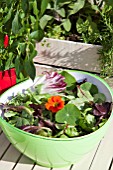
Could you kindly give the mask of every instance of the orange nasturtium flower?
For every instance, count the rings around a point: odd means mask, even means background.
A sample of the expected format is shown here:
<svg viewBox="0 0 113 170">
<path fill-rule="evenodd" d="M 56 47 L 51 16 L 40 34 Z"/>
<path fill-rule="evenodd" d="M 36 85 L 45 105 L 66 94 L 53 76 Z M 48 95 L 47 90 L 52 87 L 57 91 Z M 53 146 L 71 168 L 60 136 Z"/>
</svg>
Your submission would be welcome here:
<svg viewBox="0 0 113 170">
<path fill-rule="evenodd" d="M 47 103 L 45 105 L 46 109 L 52 111 L 54 113 L 55 113 L 60 110 L 64 107 L 64 102 L 60 96 L 53 96 L 49 98 Z"/>
</svg>

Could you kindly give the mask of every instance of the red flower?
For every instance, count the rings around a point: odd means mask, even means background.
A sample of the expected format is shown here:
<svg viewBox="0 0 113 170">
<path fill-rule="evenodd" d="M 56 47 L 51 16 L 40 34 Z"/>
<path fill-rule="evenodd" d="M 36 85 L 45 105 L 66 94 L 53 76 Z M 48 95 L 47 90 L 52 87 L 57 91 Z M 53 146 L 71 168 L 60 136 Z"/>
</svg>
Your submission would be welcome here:
<svg viewBox="0 0 113 170">
<path fill-rule="evenodd" d="M 54 113 L 60 110 L 64 107 L 64 102 L 60 96 L 52 96 L 52 97 L 48 99 L 48 101 L 45 105 L 46 109 L 52 111 Z"/>
<path fill-rule="evenodd" d="M 5 35 L 4 40 L 4 48 L 7 48 L 9 44 L 9 39 L 8 35 Z"/>
</svg>

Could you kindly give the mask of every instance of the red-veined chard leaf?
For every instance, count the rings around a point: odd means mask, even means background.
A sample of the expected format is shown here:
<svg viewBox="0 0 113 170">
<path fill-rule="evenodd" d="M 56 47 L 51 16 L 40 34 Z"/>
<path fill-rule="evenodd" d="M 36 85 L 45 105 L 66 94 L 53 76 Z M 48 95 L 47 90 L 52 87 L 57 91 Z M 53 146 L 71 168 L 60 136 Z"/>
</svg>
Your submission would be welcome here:
<svg viewBox="0 0 113 170">
<path fill-rule="evenodd" d="M 93 96 L 89 93 L 91 92 L 81 89 L 81 87 L 79 85 L 77 88 L 78 92 L 77 93 L 78 97 L 85 101 L 90 102 L 88 101 L 93 101 Z"/>
</svg>

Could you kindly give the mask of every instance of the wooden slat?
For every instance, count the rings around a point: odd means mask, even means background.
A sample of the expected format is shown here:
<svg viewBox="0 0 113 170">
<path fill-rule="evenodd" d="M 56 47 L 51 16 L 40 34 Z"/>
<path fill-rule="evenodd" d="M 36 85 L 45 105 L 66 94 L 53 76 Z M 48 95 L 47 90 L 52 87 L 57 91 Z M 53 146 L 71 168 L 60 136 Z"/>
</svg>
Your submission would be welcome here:
<svg viewBox="0 0 113 170">
<path fill-rule="evenodd" d="M 71 167 L 69 165 L 68 167 L 60 168 L 54 168 L 51 170 L 59 170 L 57 169 L 64 170 L 70 170 Z"/>
<path fill-rule="evenodd" d="M 72 170 L 89 170 L 89 168 L 91 164 L 91 163 L 93 160 L 94 156 L 98 149 L 98 145 L 97 147 L 92 150 L 94 151 L 92 151 L 81 160 L 77 163 L 74 164 Z"/>
<path fill-rule="evenodd" d="M 15 164 L 19 158 L 20 156 L 20 152 L 11 145 L 5 154 L 0 161 L 0 170 L 12 170 L 12 169 L 15 165 Z"/>
<path fill-rule="evenodd" d="M 33 168 L 34 164 L 34 162 L 30 159 L 23 155 L 22 156 L 19 161 L 16 165 L 14 169 L 15 170 L 31 170 Z"/>
<path fill-rule="evenodd" d="M 0 159 L 4 153 L 7 149 L 10 144 L 10 143 L 6 138 L 4 134 L 2 133 L 0 136 Z"/>
<path fill-rule="evenodd" d="M 70 170 L 70 165 L 69 167 L 59 168 L 51 168 L 43 167 L 38 165 L 34 165 L 36 166 L 32 169 L 35 170 L 60 170 L 58 169 L 63 170 Z"/>
<path fill-rule="evenodd" d="M 113 156 L 113 129 L 112 131 L 113 127 L 113 123 L 112 122 L 107 132 L 100 145 L 98 151 L 95 156 L 95 159 L 94 159 L 90 168 L 90 170 L 108 170 Z"/>
<path fill-rule="evenodd" d="M 109 168 L 109 170 L 113 170 L 113 157 L 111 163 L 111 164 Z"/>
<path fill-rule="evenodd" d="M 36 166 L 32 169 L 35 170 L 50 170 L 50 168 L 43 167 L 38 165 L 34 165 Z"/>
</svg>

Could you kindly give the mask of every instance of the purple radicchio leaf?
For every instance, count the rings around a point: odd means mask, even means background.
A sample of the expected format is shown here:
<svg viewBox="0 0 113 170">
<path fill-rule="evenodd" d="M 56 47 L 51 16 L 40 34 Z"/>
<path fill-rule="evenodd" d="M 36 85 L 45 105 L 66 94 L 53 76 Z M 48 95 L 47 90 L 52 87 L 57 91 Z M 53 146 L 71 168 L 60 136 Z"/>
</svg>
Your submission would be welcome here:
<svg viewBox="0 0 113 170">
<path fill-rule="evenodd" d="M 102 104 L 96 104 L 98 103 L 94 104 L 93 113 L 95 116 L 100 116 L 107 117 L 109 112 L 110 112 L 111 108 L 111 103 L 107 102 L 106 102 Z"/>
<path fill-rule="evenodd" d="M 43 76 L 43 79 L 41 83 L 42 83 L 41 92 L 40 92 L 41 94 L 48 93 L 52 93 L 61 92 L 66 89 L 66 85 L 68 85 L 64 82 L 65 78 L 65 77 L 60 74 L 56 72 L 49 72 L 51 73 L 47 72 L 46 71 L 45 78 Z"/>
<path fill-rule="evenodd" d="M 34 108 L 34 114 L 33 112 L 34 117 L 37 117 L 42 115 L 42 106 L 38 104 L 39 105 L 35 104 L 29 104 L 29 105 L 33 110 Z"/>
<path fill-rule="evenodd" d="M 55 125 L 54 123 L 49 120 L 45 120 L 42 114 L 43 107 L 41 106 L 43 105 L 30 104 L 30 107 L 34 109 L 34 113 L 33 114 L 35 118 L 39 118 L 39 122 L 38 126 L 41 127 L 47 127 L 53 130 L 54 132 L 56 130 Z"/>
<path fill-rule="evenodd" d="M 39 131 L 40 127 L 36 126 L 26 125 L 22 126 L 21 125 L 20 129 L 26 132 L 32 133 L 35 134 L 38 129 Z"/>
</svg>

